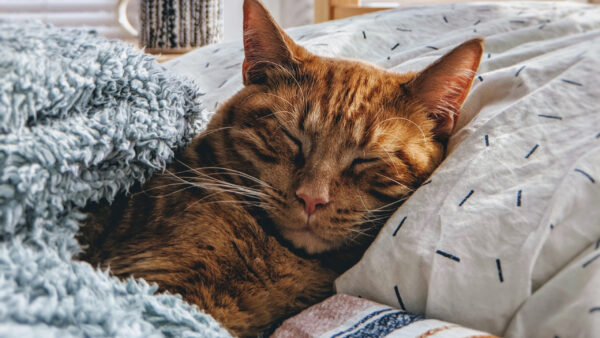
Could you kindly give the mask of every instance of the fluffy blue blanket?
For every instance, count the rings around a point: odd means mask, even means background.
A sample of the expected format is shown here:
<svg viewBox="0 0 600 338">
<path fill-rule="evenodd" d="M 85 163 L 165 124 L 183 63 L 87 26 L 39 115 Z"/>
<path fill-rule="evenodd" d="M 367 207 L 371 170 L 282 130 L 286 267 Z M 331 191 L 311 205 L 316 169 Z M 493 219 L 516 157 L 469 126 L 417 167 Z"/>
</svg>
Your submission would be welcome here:
<svg viewBox="0 0 600 338">
<path fill-rule="evenodd" d="M 58 336 L 144 336 L 211 337 L 228 335 L 212 318 L 173 295 L 155 295 L 156 287 L 141 281 L 130 280 L 122 282 L 87 264 L 71 259 L 81 250 L 74 237 L 83 214 L 78 210 L 88 202 L 114 198 L 118 192 L 125 191 L 136 182 L 143 182 L 153 171 L 164 167 L 173 155 L 173 149 L 183 146 L 208 118 L 200 103 L 201 94 L 193 83 L 168 73 L 150 57 L 122 43 L 103 39 L 90 32 L 32 24 L 0 22 L 0 336 Z"/>
</svg>

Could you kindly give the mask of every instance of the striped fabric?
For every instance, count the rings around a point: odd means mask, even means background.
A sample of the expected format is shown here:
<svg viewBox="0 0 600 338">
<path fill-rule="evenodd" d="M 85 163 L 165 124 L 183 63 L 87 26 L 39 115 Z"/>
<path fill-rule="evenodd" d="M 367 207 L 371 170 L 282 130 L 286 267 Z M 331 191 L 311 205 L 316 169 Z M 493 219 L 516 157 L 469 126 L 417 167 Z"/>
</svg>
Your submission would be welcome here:
<svg viewBox="0 0 600 338">
<path fill-rule="evenodd" d="M 422 315 L 417 315 L 398 309 L 393 308 L 360 298 L 347 295 L 338 294 L 304 311 L 298 315 L 287 320 L 273 333 L 272 338 L 310 337 L 328 338 L 375 337 L 448 337 L 460 338 L 473 337 L 494 337 L 487 333 L 470 329 L 438 320 L 426 319 Z"/>
</svg>

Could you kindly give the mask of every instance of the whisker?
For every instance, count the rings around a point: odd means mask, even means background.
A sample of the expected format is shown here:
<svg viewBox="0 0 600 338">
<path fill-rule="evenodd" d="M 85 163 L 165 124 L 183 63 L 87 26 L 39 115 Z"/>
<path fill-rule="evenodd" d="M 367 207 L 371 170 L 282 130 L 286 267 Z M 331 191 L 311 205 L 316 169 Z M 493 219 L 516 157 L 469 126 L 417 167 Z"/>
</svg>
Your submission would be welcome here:
<svg viewBox="0 0 600 338">
<path fill-rule="evenodd" d="M 241 200 L 230 200 L 231 203 L 236 203 L 240 204 L 253 205 L 265 209 L 273 209 L 277 207 L 261 198 L 259 202 L 255 201 Z M 189 205 L 185 210 L 186 210 L 200 203 L 202 204 L 206 204 L 210 202 L 216 202 L 212 201 L 201 203 L 201 202 L 214 196 L 221 194 L 231 193 L 231 191 L 221 189 L 209 194 L 198 200 Z"/>
<path fill-rule="evenodd" d="M 199 188 L 203 188 L 209 190 L 216 190 L 244 196 L 246 197 L 251 196 L 257 197 L 264 196 L 265 194 L 256 190 L 247 187 L 241 186 L 207 176 L 204 180 L 216 183 L 193 182 L 185 180 L 182 176 L 178 176 L 167 170 L 166 172 L 171 175 L 175 178 L 181 181 Z"/>
<path fill-rule="evenodd" d="M 271 116 L 276 116 L 277 114 L 286 113 L 287 113 L 292 116 L 295 115 L 291 112 L 286 110 L 280 110 L 273 112 L 273 113 L 262 116 L 259 119 L 267 118 Z M 285 121 L 288 122 L 290 121 Z"/>
<path fill-rule="evenodd" d="M 304 92 L 298 81 L 294 75 L 287 69 L 281 65 L 278 64 L 274 62 L 266 60 L 262 60 L 257 62 L 257 64 L 262 63 L 270 64 L 275 66 L 275 68 L 279 69 L 285 72 L 290 75 L 295 82 L 302 95 L 303 99 L 302 103 L 307 101 L 306 100 Z"/>
<path fill-rule="evenodd" d="M 258 190 L 253 189 L 249 187 L 232 184 L 228 182 L 217 180 L 213 180 L 204 178 L 200 179 L 196 178 L 192 178 L 196 181 L 185 181 L 196 187 L 203 188 L 209 190 L 226 190 L 232 192 L 239 192 L 246 193 L 249 195 L 265 195 Z"/>
<path fill-rule="evenodd" d="M 218 201 L 213 201 L 201 202 L 197 201 L 189 205 L 185 210 L 187 210 L 192 207 L 195 206 L 201 205 L 222 204 L 235 204 L 243 206 L 252 206 L 261 208 L 267 210 L 275 210 L 275 208 L 268 205 L 263 205 L 259 203 L 252 203 L 247 201 L 227 200 L 222 200 Z"/>
<path fill-rule="evenodd" d="M 183 165 L 190 169 L 189 170 L 199 174 L 208 176 L 208 174 L 199 172 L 202 170 L 220 170 L 229 174 L 235 174 L 238 176 L 246 178 L 262 185 L 268 186 L 272 188 L 272 186 L 265 182 L 253 176 L 238 170 L 233 169 L 224 167 L 208 167 L 192 168 L 188 165 L 180 161 L 179 162 Z"/>
<path fill-rule="evenodd" d="M 426 135 L 421 127 L 413 121 L 407 118 L 401 117 L 390 117 L 392 118 L 388 118 L 375 124 L 376 125 L 392 120 L 402 120 L 410 122 L 412 124 L 419 129 L 420 133 L 422 134 L 423 140 L 425 144 L 427 143 L 427 139 Z"/>
<path fill-rule="evenodd" d="M 222 127 L 214 129 L 208 130 L 206 130 L 198 134 L 197 137 L 204 137 L 216 132 L 226 130 L 234 128 L 231 126 L 225 126 L 227 127 Z"/>
<path fill-rule="evenodd" d="M 375 235 L 366 231 L 361 230 L 357 229 L 349 229 L 351 233 L 356 234 L 360 236 L 373 237 L 375 237 Z"/>
<path fill-rule="evenodd" d="M 216 190 L 246 196 L 254 196 L 256 197 L 261 196 L 265 196 L 265 194 L 251 189 L 244 188 L 237 186 L 225 186 L 220 184 L 208 183 L 200 183 L 194 185 L 208 190 Z"/>
<path fill-rule="evenodd" d="M 388 179 L 398 185 L 404 188 L 410 192 L 414 192 L 414 189 L 413 189 L 402 183 L 398 181 L 393 179 L 390 177 L 380 173 L 377 173 L 377 175 L 378 175 L 387 179 Z"/>
<path fill-rule="evenodd" d="M 386 220 L 392 215 L 385 215 L 385 216 L 369 218 L 365 218 L 365 222 L 371 222 L 369 223 L 377 222 L 381 220 Z"/>
<path fill-rule="evenodd" d="M 286 99 L 280 96 L 273 93 L 261 93 L 263 94 L 270 95 L 280 99 L 284 101 L 292 108 L 294 108 L 294 105 L 293 105 Z"/>
<path fill-rule="evenodd" d="M 408 199 L 408 196 L 405 197 L 392 202 L 375 209 L 357 209 L 356 211 L 373 213 L 376 212 L 386 212 L 389 211 L 384 209 L 389 208 L 390 208 L 394 206 L 394 204 L 397 204 L 403 202 L 407 199 Z M 394 209 L 390 211 L 395 211 L 395 209 Z"/>
<path fill-rule="evenodd" d="M 277 121 L 277 122 L 282 128 L 286 126 L 293 126 L 295 121 L 294 120 L 294 115 L 292 112 L 286 111 L 279 111 L 274 113 L 279 113 L 286 112 L 290 114 L 292 116 L 287 120 L 281 121 L 279 118 L 275 120 Z"/>
<path fill-rule="evenodd" d="M 358 196 L 361 201 L 361 204 L 362 202 L 364 208 L 367 209 L 368 209 L 361 195 L 362 194 L 358 194 Z"/>
<path fill-rule="evenodd" d="M 392 164 L 391 165 L 394 169 L 396 173 L 396 175 L 400 176 L 400 174 L 397 167 L 394 162 L 393 158 L 392 157 L 388 151 L 385 151 L 385 152 L 388 157 L 390 161 L 388 164 Z"/>
<path fill-rule="evenodd" d="M 160 189 L 172 186 L 185 185 L 187 184 L 185 183 L 178 182 L 176 183 L 166 184 L 150 188 L 146 188 L 138 192 L 132 194 L 132 197 L 142 194 L 150 192 L 154 190 Z"/>
<path fill-rule="evenodd" d="M 176 190 L 165 194 L 159 195 L 150 195 L 151 197 L 158 198 L 162 198 L 170 196 L 187 190 L 195 187 L 191 186 L 187 186 L 187 187 Z M 181 184 L 183 184 L 182 182 Z"/>
</svg>

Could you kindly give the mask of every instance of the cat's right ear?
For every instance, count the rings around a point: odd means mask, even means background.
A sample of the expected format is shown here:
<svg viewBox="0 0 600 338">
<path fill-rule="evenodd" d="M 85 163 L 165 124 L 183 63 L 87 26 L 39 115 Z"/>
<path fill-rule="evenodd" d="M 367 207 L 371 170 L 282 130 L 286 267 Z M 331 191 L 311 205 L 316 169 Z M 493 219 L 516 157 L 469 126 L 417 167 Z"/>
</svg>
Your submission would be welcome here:
<svg viewBox="0 0 600 338">
<path fill-rule="evenodd" d="M 270 69 L 285 68 L 289 67 L 298 62 L 298 58 L 305 52 L 303 48 L 295 44 L 291 38 L 280 28 L 262 3 L 258 0 L 244 0 L 243 9 L 243 39 L 245 58 L 242 66 L 243 80 L 245 85 L 260 83 L 265 81 L 267 73 Z"/>
<path fill-rule="evenodd" d="M 472 39 L 460 45 L 439 59 L 416 76 L 410 87 L 413 91 L 413 95 L 417 97 L 427 106 L 429 115 L 436 123 L 435 134 L 441 139 L 447 139 L 451 134 L 456 124 L 460 109 L 471 87 L 474 77 L 479 66 L 483 50 L 483 39 Z"/>
</svg>

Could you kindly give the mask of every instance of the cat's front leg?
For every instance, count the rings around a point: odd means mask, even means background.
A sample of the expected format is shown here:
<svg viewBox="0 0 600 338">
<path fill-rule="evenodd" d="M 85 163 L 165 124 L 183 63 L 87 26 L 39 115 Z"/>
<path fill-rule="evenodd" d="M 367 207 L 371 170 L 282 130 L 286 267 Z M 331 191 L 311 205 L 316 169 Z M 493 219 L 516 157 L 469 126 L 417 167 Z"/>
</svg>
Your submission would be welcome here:
<svg viewBox="0 0 600 338">
<path fill-rule="evenodd" d="M 331 270 L 323 267 L 319 260 L 299 257 L 283 246 L 273 238 L 269 238 L 264 241 L 232 241 L 234 250 L 240 259 L 236 267 L 238 273 L 245 276 L 241 281 L 239 277 L 235 282 L 238 296 L 235 303 L 228 308 L 215 311 L 209 311 L 233 333 L 240 336 L 254 336 L 264 331 L 276 323 L 296 314 L 314 304 L 318 303 L 334 293 L 333 283 L 338 274 Z M 261 243 L 259 250 L 254 244 Z M 240 322 L 240 318 L 247 319 Z"/>
</svg>

